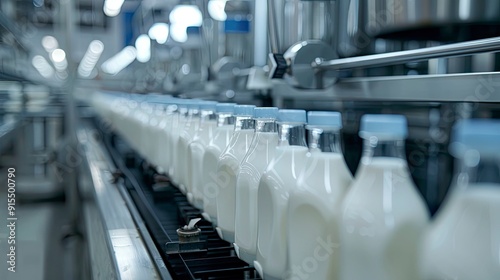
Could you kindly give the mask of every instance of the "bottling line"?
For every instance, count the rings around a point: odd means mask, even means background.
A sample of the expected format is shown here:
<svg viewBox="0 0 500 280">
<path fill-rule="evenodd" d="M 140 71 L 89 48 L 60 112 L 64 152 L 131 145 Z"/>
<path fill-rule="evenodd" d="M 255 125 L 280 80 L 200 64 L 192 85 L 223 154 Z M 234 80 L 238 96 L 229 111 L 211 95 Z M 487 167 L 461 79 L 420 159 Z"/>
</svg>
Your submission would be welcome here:
<svg viewBox="0 0 500 280">
<path fill-rule="evenodd" d="M 0 231 L 1 279 L 190 279 L 437 280 L 500 280 L 500 54 L 500 0 L 10 0 L 0 0 L 0 165 L 3 181 L 0 188 L 0 217 L 5 223 Z"/>
</svg>

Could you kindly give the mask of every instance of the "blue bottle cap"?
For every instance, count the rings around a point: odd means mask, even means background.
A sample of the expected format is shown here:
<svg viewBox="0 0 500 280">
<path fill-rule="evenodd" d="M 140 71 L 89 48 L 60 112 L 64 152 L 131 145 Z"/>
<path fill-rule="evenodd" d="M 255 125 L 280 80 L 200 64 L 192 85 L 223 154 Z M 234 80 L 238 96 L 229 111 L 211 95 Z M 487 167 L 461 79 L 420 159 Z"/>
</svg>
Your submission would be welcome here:
<svg viewBox="0 0 500 280">
<path fill-rule="evenodd" d="M 310 111 L 307 115 L 308 125 L 311 126 L 324 126 L 333 128 L 337 129 L 341 129 L 343 127 L 341 114 L 339 112 L 317 111 Z"/>
<path fill-rule="evenodd" d="M 187 101 L 187 108 L 190 109 L 196 110 L 200 108 L 200 103 L 203 101 L 193 99 L 189 99 L 191 100 Z"/>
<path fill-rule="evenodd" d="M 216 110 L 217 102 L 213 101 L 201 101 L 200 104 L 200 110 L 214 111 Z"/>
<path fill-rule="evenodd" d="M 254 118 L 269 118 L 276 119 L 278 115 L 279 109 L 276 107 L 259 107 L 254 109 Z"/>
<path fill-rule="evenodd" d="M 451 134 L 451 138 L 449 150 L 452 155 L 459 158 L 463 157 L 467 151 L 477 151 L 481 157 L 500 156 L 500 120 L 492 119 L 469 119 L 467 120 L 459 120 L 454 126 Z"/>
<path fill-rule="evenodd" d="M 374 136 L 382 140 L 399 140 L 406 139 L 408 132 L 407 120 L 405 116 L 401 115 L 390 115 L 378 114 L 376 115 L 368 114 L 362 116 L 361 121 L 359 136 L 364 139 Z"/>
<path fill-rule="evenodd" d="M 232 19 L 227 19 L 224 23 L 224 32 L 227 33 L 249 33 L 250 31 L 250 21 L 249 21 L 245 19 L 240 20 Z"/>
<path fill-rule="evenodd" d="M 216 112 L 219 113 L 229 113 L 234 114 L 234 109 L 236 104 L 234 103 L 218 103 L 216 106 Z"/>
<path fill-rule="evenodd" d="M 240 116 L 254 116 L 254 109 L 257 107 L 253 105 L 236 105 L 235 108 L 235 115 Z"/>
<path fill-rule="evenodd" d="M 189 101 L 188 99 L 178 99 L 177 98 L 176 103 L 179 107 L 183 106 L 181 107 L 186 107 Z"/>
<path fill-rule="evenodd" d="M 301 123 L 305 123 L 307 122 L 306 117 L 306 111 L 304 110 L 283 109 L 282 109 L 278 111 L 278 122 L 288 122 Z"/>
</svg>

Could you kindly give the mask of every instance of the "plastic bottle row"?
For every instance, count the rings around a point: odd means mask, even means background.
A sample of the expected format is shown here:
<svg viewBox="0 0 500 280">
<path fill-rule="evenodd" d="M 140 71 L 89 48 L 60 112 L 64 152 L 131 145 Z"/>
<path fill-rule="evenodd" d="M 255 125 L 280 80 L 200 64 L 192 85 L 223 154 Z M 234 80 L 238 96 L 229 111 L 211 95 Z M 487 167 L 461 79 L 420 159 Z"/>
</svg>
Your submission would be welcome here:
<svg viewBox="0 0 500 280">
<path fill-rule="evenodd" d="M 404 145 L 408 132 L 406 117 L 398 115 L 364 115 L 361 120 L 359 135 L 364 141 L 363 155 L 354 179 L 348 169 L 342 156 L 341 115 L 336 112 L 309 112 L 265 107 L 157 97 L 146 100 L 131 95 L 99 94 L 92 100 L 96 109 L 138 152 L 161 172 L 168 174 L 193 205 L 203 211 L 203 216 L 214 224 L 221 238 L 232 243 L 239 258 L 254 266 L 264 279 L 296 279 L 391 280 L 420 279 L 427 280 L 444 279 L 477 280 L 500 279 L 500 126 L 500 122 L 493 120 L 462 120 L 454 127 L 450 151 L 457 159 L 457 170 L 453 190 L 433 221 L 429 221 L 429 214 L 423 199 L 411 179 L 405 157 Z"/>
</svg>

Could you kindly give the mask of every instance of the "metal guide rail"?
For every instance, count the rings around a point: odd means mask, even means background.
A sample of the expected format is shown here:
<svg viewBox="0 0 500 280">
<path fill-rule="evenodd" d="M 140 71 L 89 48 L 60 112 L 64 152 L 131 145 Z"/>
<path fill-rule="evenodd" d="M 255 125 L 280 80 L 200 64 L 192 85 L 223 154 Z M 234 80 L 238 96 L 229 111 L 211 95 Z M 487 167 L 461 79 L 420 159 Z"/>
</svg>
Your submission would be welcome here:
<svg viewBox="0 0 500 280">
<path fill-rule="evenodd" d="M 500 72 L 485 72 L 483 73 L 453 74 L 410 76 L 372 77 L 339 79 L 339 81 L 331 87 L 325 89 L 311 90 L 297 89 L 279 80 L 273 81 L 272 97 L 276 99 L 310 100 L 325 101 L 399 101 L 410 102 L 414 101 L 431 102 L 465 102 L 496 103 L 500 102 Z"/>
<path fill-rule="evenodd" d="M 173 279 L 260 279 L 254 268 L 238 258 L 235 253 L 233 246 L 227 242 L 220 239 L 211 223 L 203 219 L 196 225 L 201 229 L 200 240 L 196 242 L 180 242 L 176 230 L 185 225 L 193 218 L 202 218 L 200 211 L 189 204 L 185 196 L 174 186 L 170 183 L 167 177 L 160 176 L 127 147 L 125 143 L 116 135 L 104 134 L 106 146 L 119 170 L 120 176 L 124 179 L 126 190 L 144 221 L 165 264 Z M 162 178 L 158 183 L 158 177 Z"/>
<path fill-rule="evenodd" d="M 115 168 L 102 144 L 97 139 L 94 128 L 86 123 L 77 132 L 77 138 L 88 168 L 88 176 L 81 179 L 83 183 L 87 177 L 90 182 L 80 184 L 83 197 L 83 213 L 86 230 L 92 274 L 94 279 L 170 279 L 167 270 L 158 265 L 155 255 L 159 255 L 155 248 L 147 245 L 151 242 L 149 233 L 141 231 L 141 225 L 134 216 L 134 209 L 126 204 L 126 198 L 120 192 L 122 185 L 113 181 L 113 172 Z"/>
</svg>

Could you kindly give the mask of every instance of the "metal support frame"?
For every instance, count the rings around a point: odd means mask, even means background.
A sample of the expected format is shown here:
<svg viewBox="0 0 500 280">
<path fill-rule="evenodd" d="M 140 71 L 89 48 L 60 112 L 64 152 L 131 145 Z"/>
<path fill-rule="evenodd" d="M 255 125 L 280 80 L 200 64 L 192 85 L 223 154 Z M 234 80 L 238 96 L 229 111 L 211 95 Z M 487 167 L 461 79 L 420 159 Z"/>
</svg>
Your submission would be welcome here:
<svg viewBox="0 0 500 280">
<path fill-rule="evenodd" d="M 318 90 L 304 90 L 294 88 L 280 80 L 274 80 L 272 94 L 279 104 L 282 99 L 317 101 L 404 101 L 409 102 L 413 101 L 426 102 L 468 102 L 491 103 L 500 102 L 500 72 L 485 72 L 481 73 L 411 76 L 399 76 L 364 78 L 351 78 L 341 79 L 330 88 Z"/>
<path fill-rule="evenodd" d="M 325 61 L 320 58 L 312 63 L 312 67 L 321 70 L 346 70 L 358 68 L 378 67 L 383 66 L 399 64 L 408 62 L 426 60 L 437 58 L 468 55 L 486 52 L 500 51 L 500 37 L 491 38 L 464 42 L 445 45 L 420 49 L 394 52 L 348 58 Z"/>
</svg>

